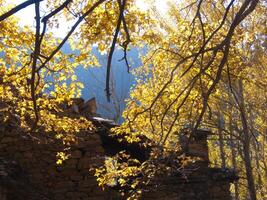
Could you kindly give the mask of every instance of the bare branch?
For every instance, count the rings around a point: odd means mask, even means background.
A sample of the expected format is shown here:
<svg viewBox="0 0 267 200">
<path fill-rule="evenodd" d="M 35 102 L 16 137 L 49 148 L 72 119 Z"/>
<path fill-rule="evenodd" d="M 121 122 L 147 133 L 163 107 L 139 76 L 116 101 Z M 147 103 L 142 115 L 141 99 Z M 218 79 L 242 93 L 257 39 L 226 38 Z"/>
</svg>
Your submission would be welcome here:
<svg viewBox="0 0 267 200">
<path fill-rule="evenodd" d="M 68 6 L 68 4 L 73 0 L 66 0 L 62 5 L 57 8 L 47 15 L 43 17 L 41 21 L 42 21 L 43 25 L 43 30 L 40 38 L 40 42 L 41 44 L 44 37 L 46 30 L 48 20 L 52 17 L 58 13 L 66 7 Z"/>
<path fill-rule="evenodd" d="M 79 18 L 72 27 L 71 29 L 65 37 L 57 47 L 47 58 L 44 62 L 38 69 L 38 71 L 42 69 L 54 56 L 61 48 L 73 33 L 79 25 L 84 19 L 87 16 L 94 11 L 94 9 L 107 0 L 100 0 L 97 2 L 87 11 L 80 17 Z"/>
<path fill-rule="evenodd" d="M 125 60 L 126 65 L 128 74 L 130 70 L 130 68 L 127 57 L 127 48 L 129 44 L 131 41 L 129 32 L 126 21 L 124 15 L 122 19 L 123 25 L 123 27 L 126 34 L 126 39 L 121 46 L 123 47 L 124 55 L 119 61 Z"/>
<path fill-rule="evenodd" d="M 110 48 L 110 52 L 109 52 L 107 65 L 106 82 L 106 89 L 105 89 L 108 102 L 110 102 L 110 96 L 111 96 L 109 84 L 110 80 L 110 78 L 111 64 L 114 51 L 120 29 L 121 23 L 123 19 L 123 13 L 125 8 L 126 0 L 123 0 L 121 4 L 121 0 L 118 0 L 119 8 L 120 8 L 120 12 L 118 20 L 117 25 L 113 39 L 112 44 Z"/>
<path fill-rule="evenodd" d="M 27 7 L 32 4 L 43 1 L 44 0 L 29 0 L 27 1 L 26 1 L 13 8 L 9 11 L 0 16 L 0 22 L 6 19 L 14 14 L 19 11 Z"/>
<path fill-rule="evenodd" d="M 35 90 L 35 77 L 36 73 L 35 73 L 37 66 L 37 62 L 40 51 L 40 44 L 39 40 L 40 34 L 40 9 L 39 0 L 36 4 L 35 2 L 35 10 L 36 18 L 35 16 L 36 21 L 36 25 L 35 42 L 35 48 L 33 54 L 32 70 L 31 75 L 31 85 L 30 83 L 31 89 L 31 97 L 33 102 L 33 106 L 35 115 L 35 121 L 32 127 L 32 132 L 36 128 L 39 118 L 38 110 L 37 106 Z"/>
</svg>

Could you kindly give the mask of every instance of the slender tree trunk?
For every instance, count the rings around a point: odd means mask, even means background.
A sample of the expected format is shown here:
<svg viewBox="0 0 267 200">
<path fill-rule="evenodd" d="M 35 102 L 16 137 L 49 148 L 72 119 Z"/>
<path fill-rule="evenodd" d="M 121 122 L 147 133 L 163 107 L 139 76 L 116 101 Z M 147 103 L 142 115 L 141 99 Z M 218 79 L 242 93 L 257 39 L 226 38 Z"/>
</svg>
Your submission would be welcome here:
<svg viewBox="0 0 267 200">
<path fill-rule="evenodd" d="M 243 87 L 242 80 L 239 80 L 238 82 L 239 96 L 238 94 L 240 102 L 239 103 L 239 107 L 241 118 L 242 125 L 243 129 L 243 151 L 245 164 L 246 174 L 248 186 L 250 197 L 251 200 L 257 200 L 256 195 L 255 185 L 252 171 L 252 167 L 250 153 L 250 138 L 248 125 L 246 115 L 245 105 L 244 101 L 243 92 Z"/>
<path fill-rule="evenodd" d="M 236 172 L 237 170 L 236 156 L 237 156 L 235 144 L 233 140 L 233 133 L 234 135 L 233 126 L 232 111 L 231 109 L 229 119 L 229 123 L 230 139 L 231 147 L 232 163 L 233 167 Z M 239 190 L 238 181 L 236 181 L 234 182 L 235 194 L 235 200 L 239 200 Z"/>
<path fill-rule="evenodd" d="M 256 185 L 255 184 L 256 189 L 259 189 L 261 195 L 263 198 L 264 194 L 262 188 L 264 188 L 264 184 L 262 180 L 265 180 L 261 177 L 264 177 L 264 174 L 262 174 L 262 169 L 260 165 L 260 160 L 262 156 L 261 153 L 262 152 L 260 148 L 259 144 L 256 138 L 255 138 L 252 143 L 253 147 L 253 151 L 251 152 L 254 152 L 256 167 L 257 178 Z M 251 130 L 255 136 L 256 137 L 257 137 L 257 134 L 259 134 L 255 128 L 254 127 L 254 120 L 253 122 L 254 117 L 250 109 L 250 114 L 249 118 L 251 129 Z"/>
<path fill-rule="evenodd" d="M 224 168 L 226 167 L 226 161 L 224 149 L 224 145 L 222 132 L 224 125 L 223 121 L 223 117 L 220 112 L 219 110 L 218 112 L 218 127 L 219 143 L 220 150 L 221 160 L 222 162 L 221 167 Z"/>
<path fill-rule="evenodd" d="M 267 136 L 267 129 L 265 129 L 265 133 L 262 134 L 265 134 L 264 139 L 262 145 L 263 150 L 262 153 L 262 159 L 263 161 L 267 160 L 266 156 L 266 152 L 264 150 L 265 144 L 266 146 Z M 265 162 L 263 162 L 263 164 L 262 168 L 264 168 L 265 176 L 264 175 L 264 180 L 267 180 L 267 163 Z"/>
</svg>

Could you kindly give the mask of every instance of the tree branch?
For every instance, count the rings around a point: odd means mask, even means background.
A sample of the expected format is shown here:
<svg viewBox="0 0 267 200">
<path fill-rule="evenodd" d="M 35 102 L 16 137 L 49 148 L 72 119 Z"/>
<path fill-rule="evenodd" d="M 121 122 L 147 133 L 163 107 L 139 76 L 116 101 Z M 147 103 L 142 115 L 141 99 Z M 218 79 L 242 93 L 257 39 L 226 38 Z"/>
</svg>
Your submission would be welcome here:
<svg viewBox="0 0 267 200">
<path fill-rule="evenodd" d="M 100 0 L 97 2 L 87 11 L 80 17 L 79 18 L 72 27 L 71 29 L 65 37 L 57 47 L 47 58 L 44 62 L 38 69 L 38 71 L 45 67 L 45 66 L 54 56 L 61 48 L 73 33 L 81 22 L 83 21 L 85 17 L 89 15 L 90 13 L 94 11 L 94 9 L 107 0 Z"/>
<path fill-rule="evenodd" d="M 36 25 L 35 42 L 35 48 L 33 54 L 32 70 L 31 75 L 31 84 L 30 82 L 31 90 L 31 96 L 33 104 L 33 107 L 35 115 L 35 121 L 32 127 L 32 131 L 35 130 L 36 127 L 39 119 L 39 116 L 37 106 L 35 90 L 35 77 L 36 73 L 35 73 L 37 66 L 37 62 L 40 51 L 40 43 L 39 39 L 40 35 L 40 7 L 39 2 L 38 0 L 35 4 L 35 8 L 36 18 L 35 16 L 36 21 Z"/>
<path fill-rule="evenodd" d="M 26 1 L 13 8 L 9 11 L 0 16 L 0 22 L 6 19 L 22 9 L 26 8 L 27 7 L 32 4 L 41 2 L 42 1 L 44 0 L 29 0 L 27 1 Z"/>
<path fill-rule="evenodd" d="M 121 23 L 123 19 L 123 13 L 125 8 L 126 0 L 123 0 L 121 5 L 121 0 L 118 0 L 119 8 L 120 8 L 120 12 L 118 20 L 117 25 L 113 39 L 112 44 L 110 48 L 110 52 L 109 52 L 107 65 L 106 82 L 106 89 L 105 89 L 108 102 L 110 102 L 110 96 L 111 96 L 109 84 L 110 80 L 110 78 L 111 64 L 114 51 L 120 29 Z"/>
</svg>

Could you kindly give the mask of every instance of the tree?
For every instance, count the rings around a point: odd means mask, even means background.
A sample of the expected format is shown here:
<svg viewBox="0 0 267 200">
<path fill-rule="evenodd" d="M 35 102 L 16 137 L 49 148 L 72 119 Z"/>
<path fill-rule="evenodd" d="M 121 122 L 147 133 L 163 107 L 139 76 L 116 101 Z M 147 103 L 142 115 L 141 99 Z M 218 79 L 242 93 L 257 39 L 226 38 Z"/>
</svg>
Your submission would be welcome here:
<svg viewBox="0 0 267 200">
<path fill-rule="evenodd" d="M 109 98 L 110 94 L 109 90 L 109 82 L 111 62 L 112 56 L 116 43 L 120 43 L 125 51 L 124 58 L 127 63 L 127 47 L 130 40 L 128 26 L 125 20 L 131 25 L 130 29 L 133 33 L 144 16 L 136 10 L 133 5 L 133 1 L 128 1 L 126 7 L 125 0 L 116 2 L 101 0 L 93 2 L 73 1 L 69 0 L 63 1 L 47 1 L 46 9 L 50 12 L 42 16 L 40 6 L 43 0 L 30 0 L 8 9 L 6 1 L 1 1 L 1 14 L 0 18 L 1 28 L 1 52 L 3 52 L 2 62 L 3 66 L 2 72 L 1 97 L 5 102 L 11 101 L 14 102 L 13 107 L 22 116 L 29 115 L 31 123 L 24 120 L 23 125 L 30 127 L 34 130 L 39 126 L 45 124 L 56 117 L 47 111 L 49 109 L 60 110 L 60 104 L 64 102 L 69 102 L 71 98 L 80 96 L 80 91 L 83 85 L 76 81 L 76 77 L 74 73 L 75 68 L 80 64 L 87 66 L 92 66 L 97 62 L 96 58 L 90 53 L 92 49 L 92 44 L 97 44 L 100 51 L 105 51 L 112 42 L 109 53 L 109 57 L 107 66 L 107 85 L 106 90 Z M 28 27 L 19 27 L 18 20 L 13 15 L 31 4 L 35 4 L 35 32 Z M 63 40 L 55 39 L 49 31 L 53 26 L 57 26 L 57 17 L 64 17 L 68 20 L 77 20 Z M 71 54 L 67 55 L 62 53 L 60 49 L 67 41 L 70 43 L 74 49 L 79 49 L 80 55 Z M 13 98 L 23 98 L 19 100 L 16 102 Z M 77 28 L 81 24 L 79 34 Z M 131 17 L 133 15 L 140 16 L 135 18 Z M 43 119 L 47 119 L 46 123 Z M 70 85 L 67 84 L 71 81 Z"/>
<path fill-rule="evenodd" d="M 159 35 L 152 32 L 145 38 L 151 47 L 143 62 L 145 64 L 138 74 L 141 78 L 138 85 L 132 92 L 128 107 L 124 113 L 124 117 L 128 119 L 121 127 L 117 129 L 117 133 L 128 133 L 129 140 L 137 139 L 141 135 L 145 135 L 167 150 L 178 146 L 177 133 L 186 126 L 194 130 L 200 127 L 208 127 L 215 110 L 225 110 L 225 92 L 220 91 L 220 87 L 228 89 L 229 85 L 221 86 L 220 82 L 227 82 L 229 70 L 231 78 L 251 74 L 253 70 L 258 68 L 258 63 L 248 61 L 255 56 L 253 49 L 255 43 L 264 43 L 265 30 L 263 26 L 267 22 L 260 17 L 266 7 L 262 2 L 256 7 L 257 2 L 231 2 L 226 3 L 197 1 L 179 9 L 176 4 L 172 4 L 170 10 L 169 23 L 160 19 Z M 240 165 L 246 168 L 245 172 L 251 200 L 256 199 L 256 195 L 249 151 L 251 133 L 246 126 L 238 130 L 242 143 L 243 152 L 241 152 L 245 164 Z M 221 156 L 225 166 L 224 147 L 220 145 Z M 245 125 L 245 119 L 238 118 L 238 126 Z M 258 15 L 247 15 L 256 8 Z M 143 81 L 144 73 L 148 76 L 147 80 Z M 264 57 L 265 53 L 259 53 L 258 57 Z M 219 138 L 223 145 L 223 139 L 221 134 Z M 256 29 L 254 24 L 258 24 L 257 31 L 252 33 Z M 218 131 L 221 133 L 223 127 L 220 126 Z M 244 48 L 251 46 L 248 52 Z M 251 38 L 258 38 L 256 42 Z M 192 9 L 196 14 L 192 15 Z"/>
<path fill-rule="evenodd" d="M 120 44 L 124 52 L 124 59 L 127 64 L 127 50 L 130 43 L 137 46 L 147 45 L 149 51 L 143 57 L 143 66 L 134 72 L 139 78 L 137 86 L 132 90 L 128 105 L 124 113 L 125 123 L 115 130 L 115 134 L 123 134 L 128 142 L 137 141 L 145 135 L 155 146 L 148 160 L 141 164 L 122 153 L 115 158 L 120 161 L 127 159 L 137 165 L 131 166 L 124 163 L 111 172 L 103 168 L 97 172 L 101 185 L 107 185 L 106 178 L 117 176 L 121 186 L 131 186 L 130 196 L 134 198 L 141 195 L 140 188 L 147 185 L 159 171 L 168 171 L 163 158 L 170 159 L 180 148 L 178 137 L 182 129 L 188 128 L 193 132 L 200 127 L 209 127 L 214 124 L 214 114 L 228 103 L 233 111 L 218 113 L 221 117 L 230 123 L 224 126 L 219 126 L 221 159 L 223 157 L 223 165 L 227 165 L 228 160 L 223 156 L 228 151 L 228 145 L 224 145 L 225 131 L 232 137 L 237 136 L 242 139 L 242 151 L 232 142 L 233 155 L 238 153 L 245 165 L 233 162 L 234 166 L 245 166 L 250 199 L 256 199 L 256 189 L 250 157 L 251 136 L 257 129 L 259 141 L 262 135 L 262 151 L 266 148 L 264 134 L 266 130 L 262 100 L 266 97 L 262 95 L 260 107 L 254 109 L 256 90 L 252 93 L 250 79 L 266 87 L 265 78 L 259 81 L 258 77 L 264 78 L 264 74 L 259 73 L 266 63 L 265 56 L 266 36 L 264 25 L 267 20 L 261 17 L 266 11 L 266 2 L 257 0 L 205 1 L 170 1 L 167 19 L 159 15 L 154 9 L 143 12 L 136 7 L 134 0 L 119 0 L 115 1 L 101 0 L 96 1 L 68 0 L 46 1 L 48 14 L 41 16 L 40 6 L 43 0 L 29 0 L 10 9 L 5 6 L 1 6 L 0 25 L 0 49 L 3 53 L 0 90 L 1 101 L 6 103 L 10 112 L 18 114 L 21 119 L 21 126 L 30 132 L 43 127 L 46 131 L 73 132 L 71 124 L 77 123 L 77 131 L 82 128 L 93 128 L 86 119 L 59 118 L 54 112 L 60 112 L 62 102 L 70 102 L 72 98 L 80 95 L 81 83 L 77 82 L 74 71 L 78 64 L 89 66 L 97 62 L 91 53 L 92 45 L 97 44 L 100 51 L 108 51 L 108 57 L 106 79 L 106 89 L 108 100 L 110 96 L 110 72 L 112 57 L 116 45 Z M 31 4 L 35 5 L 36 20 L 35 32 L 26 27 L 19 27 L 17 19 L 12 15 Z M 49 28 L 57 25 L 56 19 L 61 16 L 76 21 L 64 39 L 58 40 L 49 32 Z M 80 54 L 63 54 L 60 50 L 67 40 L 74 49 L 78 49 Z M 245 83 L 242 91 L 231 84 L 231 79 L 240 80 Z M 265 153 L 256 159 L 259 167 L 266 170 L 264 163 Z M 174 160 L 172 167 L 176 169 L 178 160 Z M 133 180 L 133 174 L 144 174 Z M 246 98 L 246 93 L 251 94 L 251 98 Z M 255 74 L 256 78 L 251 78 L 250 74 Z M 218 119 L 215 126 L 218 130 Z M 7 5 L 1 0 L 1 5 Z M 258 120 L 252 124 L 254 118 Z M 235 117 L 238 121 L 234 122 Z"/>
</svg>

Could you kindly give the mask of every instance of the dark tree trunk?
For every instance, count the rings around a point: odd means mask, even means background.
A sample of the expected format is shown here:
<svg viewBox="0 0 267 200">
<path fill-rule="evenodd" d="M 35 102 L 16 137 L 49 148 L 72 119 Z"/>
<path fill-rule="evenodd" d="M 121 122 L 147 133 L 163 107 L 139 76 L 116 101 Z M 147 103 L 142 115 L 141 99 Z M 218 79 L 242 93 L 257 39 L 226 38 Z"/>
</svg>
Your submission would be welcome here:
<svg viewBox="0 0 267 200">
<path fill-rule="evenodd" d="M 223 168 L 227 167 L 226 166 L 226 161 L 224 149 L 223 135 L 222 134 L 224 125 L 224 121 L 223 117 L 220 112 L 219 110 L 218 115 L 218 127 L 219 143 L 220 153 L 222 163 L 221 166 Z"/>
</svg>

